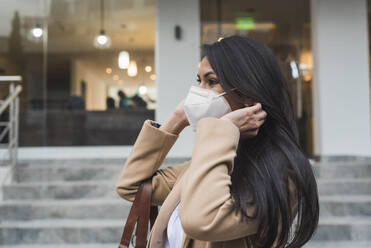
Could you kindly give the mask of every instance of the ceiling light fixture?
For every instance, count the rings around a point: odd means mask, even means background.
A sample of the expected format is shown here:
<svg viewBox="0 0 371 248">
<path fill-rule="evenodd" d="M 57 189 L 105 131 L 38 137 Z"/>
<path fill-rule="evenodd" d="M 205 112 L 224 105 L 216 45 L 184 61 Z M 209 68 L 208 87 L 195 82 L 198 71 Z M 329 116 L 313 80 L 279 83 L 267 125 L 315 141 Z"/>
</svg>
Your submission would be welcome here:
<svg viewBox="0 0 371 248">
<path fill-rule="evenodd" d="M 31 30 L 32 35 L 37 38 L 39 38 L 43 35 L 43 31 L 40 26 L 40 24 L 36 24 L 36 26 L 32 29 Z"/>
<path fill-rule="evenodd" d="M 37 23 L 29 32 L 27 37 L 30 41 L 35 42 L 41 42 L 43 37 L 44 31 L 39 23 Z"/>
<path fill-rule="evenodd" d="M 128 72 L 128 76 L 133 77 L 135 77 L 137 74 L 137 65 L 135 61 L 131 61 L 129 64 L 127 74 Z"/>
<path fill-rule="evenodd" d="M 121 51 L 119 54 L 118 62 L 119 68 L 123 69 L 127 69 L 129 65 L 130 60 L 129 55 L 130 54 L 126 51 Z"/>
<path fill-rule="evenodd" d="M 104 0 L 101 0 L 101 9 L 100 7 L 101 22 L 100 20 L 101 28 L 99 34 L 95 37 L 94 42 L 94 46 L 99 49 L 105 49 L 110 47 L 111 45 L 111 41 L 110 37 L 105 34 L 104 25 Z"/>
</svg>

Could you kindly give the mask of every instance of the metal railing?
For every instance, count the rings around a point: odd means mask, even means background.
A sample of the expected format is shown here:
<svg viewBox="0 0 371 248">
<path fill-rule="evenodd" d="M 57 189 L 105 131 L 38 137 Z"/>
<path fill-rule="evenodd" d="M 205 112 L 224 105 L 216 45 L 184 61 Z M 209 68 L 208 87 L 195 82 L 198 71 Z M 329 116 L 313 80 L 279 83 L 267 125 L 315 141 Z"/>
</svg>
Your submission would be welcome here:
<svg viewBox="0 0 371 248">
<path fill-rule="evenodd" d="M 12 172 L 17 163 L 18 154 L 18 150 L 19 118 L 19 95 L 22 90 L 22 86 L 20 85 L 15 86 L 15 82 L 21 82 L 22 79 L 21 76 L 0 76 L 0 82 L 11 82 L 9 88 L 9 96 L 4 100 L 0 101 L 0 116 L 4 113 L 6 109 L 9 109 L 9 117 L 7 121 L 0 121 L 0 126 L 4 127 L 0 134 L 0 142 L 8 135 L 8 143 L 1 143 L 0 147 L 6 147 L 8 148 L 10 168 L 9 172 Z"/>
</svg>

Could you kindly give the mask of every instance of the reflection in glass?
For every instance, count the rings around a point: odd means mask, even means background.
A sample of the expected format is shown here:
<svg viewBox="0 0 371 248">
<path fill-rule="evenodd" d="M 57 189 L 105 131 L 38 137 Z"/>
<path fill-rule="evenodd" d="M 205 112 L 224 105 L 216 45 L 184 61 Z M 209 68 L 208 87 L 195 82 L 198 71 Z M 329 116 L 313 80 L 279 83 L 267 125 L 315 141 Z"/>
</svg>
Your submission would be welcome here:
<svg viewBox="0 0 371 248">
<path fill-rule="evenodd" d="M 20 132 L 20 146 L 68 146 L 91 145 L 132 145 L 145 119 L 149 118 L 154 119 L 154 111 L 156 107 L 156 92 L 155 81 L 152 75 L 154 68 L 155 4 L 153 0 L 140 1 L 100 0 L 20 0 L 16 1 L 0 0 L 0 5 L 9 7 L 0 17 L 0 75 L 23 75 L 23 90 L 21 97 L 20 130 L 33 130 L 26 132 Z M 120 52 L 126 52 L 130 57 L 132 64 L 129 71 L 129 57 L 120 62 L 119 56 Z M 98 50 L 93 41 L 100 35 L 108 35 L 95 40 L 106 48 Z M 1 88 L 0 93 L 3 99 L 8 91 Z M 145 68 L 150 66 L 150 74 Z"/>
<path fill-rule="evenodd" d="M 238 0 L 222 1 L 214 1 L 200 0 L 202 43 L 212 43 L 231 35 L 239 35 L 252 37 L 268 45 L 276 55 L 287 80 L 298 123 L 301 142 L 304 149 L 308 155 L 313 155 L 312 97 L 311 99 L 312 85 L 311 83 L 313 64 L 310 39 L 310 29 L 311 25 L 310 16 L 310 4 L 309 0 L 302 1 L 290 0 L 279 1 L 265 0 L 260 0 L 242 1 Z"/>
</svg>

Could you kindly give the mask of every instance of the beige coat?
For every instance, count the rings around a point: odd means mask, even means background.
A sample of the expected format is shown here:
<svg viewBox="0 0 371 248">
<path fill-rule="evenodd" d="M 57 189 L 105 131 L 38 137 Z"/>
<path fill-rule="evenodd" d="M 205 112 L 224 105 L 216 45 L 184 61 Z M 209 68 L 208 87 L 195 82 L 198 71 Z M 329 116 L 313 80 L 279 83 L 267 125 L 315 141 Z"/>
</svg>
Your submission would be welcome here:
<svg viewBox="0 0 371 248">
<path fill-rule="evenodd" d="M 182 248 L 220 248 L 247 248 L 247 235 L 252 235 L 257 232 L 258 220 L 252 220 L 248 222 L 240 222 L 242 214 L 236 214 L 233 209 L 233 199 L 230 193 L 231 177 L 230 177 L 234 164 L 234 159 L 240 136 L 240 131 L 232 122 L 212 117 L 205 117 L 198 122 L 194 148 L 192 154 L 192 159 L 181 164 L 159 169 L 169 151 L 179 136 L 150 125 L 154 121 L 147 119 L 144 123 L 135 143 L 116 184 L 116 190 L 119 195 L 126 200 L 133 201 L 139 185 L 144 180 L 153 176 L 152 185 L 153 183 L 152 204 L 161 206 L 154 225 L 150 233 L 147 248 L 163 248 L 167 225 L 172 212 L 179 201 L 178 213 L 184 231 L 182 243 Z M 256 207 L 250 207 L 247 211 L 251 215 Z M 290 192 L 294 190 L 290 179 Z M 296 203 L 293 207 L 294 214 L 297 208 Z"/>
</svg>

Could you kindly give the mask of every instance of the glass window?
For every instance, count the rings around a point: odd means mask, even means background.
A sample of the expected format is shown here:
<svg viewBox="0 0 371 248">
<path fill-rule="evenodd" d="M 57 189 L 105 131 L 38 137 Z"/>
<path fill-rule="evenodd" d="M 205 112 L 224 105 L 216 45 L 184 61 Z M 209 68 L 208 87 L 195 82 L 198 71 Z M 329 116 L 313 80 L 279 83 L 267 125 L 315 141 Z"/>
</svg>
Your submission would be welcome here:
<svg viewBox="0 0 371 248">
<path fill-rule="evenodd" d="M 0 6 L 8 6 L 0 11 L 0 75 L 21 75 L 23 90 L 21 97 L 20 130 L 20 146 L 79 146 L 102 145 L 132 145 L 145 119 L 154 119 L 154 112 L 156 108 L 156 80 L 154 60 L 155 20 L 155 0 L 135 1 L 107 0 L 43 0 L 20 0 L 14 1 L 0 0 Z M 1 84 L 1 97 L 4 98 L 8 92 L 8 84 Z"/>
<path fill-rule="evenodd" d="M 313 64 L 310 37 L 310 30 L 311 26 L 310 17 L 310 4 L 309 0 L 300 1 L 292 0 L 277 1 L 269 0 L 258 0 L 244 1 L 240 0 L 220 1 L 222 0 L 213 1 L 201 0 L 200 4 L 202 39 L 202 43 L 212 43 L 216 41 L 221 37 L 229 36 L 234 34 L 252 37 L 264 43 L 270 47 L 278 59 L 288 83 L 293 102 L 298 124 L 302 146 L 308 155 L 313 155 L 313 150 L 312 99 L 311 95 L 312 89 L 311 83 Z"/>
</svg>

